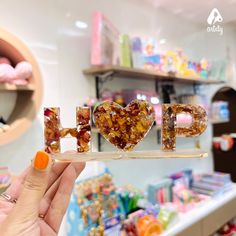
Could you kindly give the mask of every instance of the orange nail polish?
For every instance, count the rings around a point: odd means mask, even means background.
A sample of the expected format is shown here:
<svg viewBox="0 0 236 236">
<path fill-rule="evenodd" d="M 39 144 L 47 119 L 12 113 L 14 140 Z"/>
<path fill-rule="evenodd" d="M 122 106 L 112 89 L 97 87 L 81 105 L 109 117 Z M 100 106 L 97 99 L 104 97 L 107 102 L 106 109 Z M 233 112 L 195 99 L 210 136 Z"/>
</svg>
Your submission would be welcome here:
<svg viewBox="0 0 236 236">
<path fill-rule="evenodd" d="M 47 168 L 49 161 L 49 156 L 46 152 L 42 151 L 38 151 L 36 154 L 36 156 L 35 156 L 33 165 L 35 169 L 39 170 L 43 170 Z"/>
</svg>

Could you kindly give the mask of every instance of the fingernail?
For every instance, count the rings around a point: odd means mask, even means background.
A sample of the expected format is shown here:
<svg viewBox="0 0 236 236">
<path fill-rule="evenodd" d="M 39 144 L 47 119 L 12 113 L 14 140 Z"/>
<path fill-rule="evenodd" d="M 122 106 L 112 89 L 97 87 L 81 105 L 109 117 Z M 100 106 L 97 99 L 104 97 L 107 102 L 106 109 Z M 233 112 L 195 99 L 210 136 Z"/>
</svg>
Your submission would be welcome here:
<svg viewBox="0 0 236 236">
<path fill-rule="evenodd" d="M 42 151 L 38 151 L 36 154 L 35 158 L 34 159 L 33 165 L 35 169 L 39 170 L 43 170 L 46 169 L 49 163 L 49 156 L 46 152 Z"/>
</svg>

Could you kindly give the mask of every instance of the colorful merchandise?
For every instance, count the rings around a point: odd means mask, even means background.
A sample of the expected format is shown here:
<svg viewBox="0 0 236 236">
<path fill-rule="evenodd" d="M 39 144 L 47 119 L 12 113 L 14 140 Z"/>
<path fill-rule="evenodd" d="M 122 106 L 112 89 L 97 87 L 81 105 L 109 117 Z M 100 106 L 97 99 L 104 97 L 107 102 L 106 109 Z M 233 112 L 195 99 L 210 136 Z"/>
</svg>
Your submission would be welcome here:
<svg viewBox="0 0 236 236">
<path fill-rule="evenodd" d="M 173 186 L 174 185 L 181 184 L 185 186 L 186 188 L 191 189 L 193 181 L 193 171 L 190 169 L 185 169 L 185 170 L 175 173 L 169 176 L 169 177 L 172 181 Z"/>
<path fill-rule="evenodd" d="M 95 108 L 94 117 L 96 126 L 101 134 L 105 137 L 105 139 L 118 148 L 127 151 L 131 151 L 145 136 L 148 132 L 152 126 L 155 118 L 154 108 L 145 101 L 139 100 L 134 100 L 125 108 L 123 108 L 117 104 L 113 102 L 104 102 Z"/>
<path fill-rule="evenodd" d="M 148 39 L 144 39 L 142 40 L 143 58 L 144 65 L 143 66 L 144 69 L 155 69 L 155 67 L 159 67 L 161 58 L 159 54 L 158 55 L 158 51 L 157 40 L 154 38 L 150 38 Z"/>
<path fill-rule="evenodd" d="M 59 153 L 61 149 L 60 146 L 60 139 L 67 137 L 73 137 L 77 139 L 77 152 L 87 152 L 90 150 L 91 130 L 91 118 L 90 109 L 87 107 L 77 107 L 76 112 L 76 128 L 62 128 L 60 120 L 60 108 L 55 107 L 51 108 L 44 108 L 44 122 L 45 128 L 44 132 L 45 142 L 45 150 L 49 153 Z"/>
<path fill-rule="evenodd" d="M 162 233 L 162 226 L 159 222 L 154 216 L 150 215 L 146 215 L 140 218 L 139 218 L 136 224 L 137 224 L 137 229 L 140 236 L 151 236 L 158 235 Z"/>
<path fill-rule="evenodd" d="M 111 232 L 117 231 L 117 229 L 121 227 L 121 219 L 122 215 L 120 210 L 119 201 L 115 191 L 116 189 L 113 183 L 111 174 L 107 170 L 105 173 L 96 177 L 82 181 L 77 183 L 74 190 L 68 210 L 67 218 L 68 226 L 68 236 L 80 235 L 81 236 L 103 236 L 105 231 L 109 233 L 105 235 L 112 235 Z"/>
<path fill-rule="evenodd" d="M 160 212 L 157 219 L 159 220 L 159 221 L 162 225 L 164 230 L 165 230 L 177 219 L 178 215 L 178 214 L 177 210 L 173 207 L 163 206 L 162 208 L 161 206 Z"/>
<path fill-rule="evenodd" d="M 177 72 L 177 53 L 174 51 L 167 51 L 165 55 L 166 57 L 166 61 L 165 72 L 169 73 L 174 74 Z"/>
<path fill-rule="evenodd" d="M 144 63 L 142 53 L 142 43 L 141 38 L 137 37 L 133 38 L 131 40 L 132 47 L 131 45 L 132 55 L 132 66 L 135 68 L 143 68 Z"/>
<path fill-rule="evenodd" d="M 116 28 L 112 24 L 102 13 L 96 12 L 93 17 L 92 47 L 91 65 L 116 65 L 118 64 L 122 66 L 129 67 L 133 66 L 135 68 L 149 69 L 168 74 L 185 77 L 200 78 L 205 79 L 209 77 L 217 79 L 226 80 L 226 61 L 218 61 L 211 63 L 206 59 L 204 58 L 197 62 L 189 59 L 184 53 L 182 49 L 170 50 L 160 53 L 158 46 L 158 39 L 153 37 L 147 38 L 136 37 L 129 39 L 129 35 L 120 35 Z"/>
<path fill-rule="evenodd" d="M 127 216 L 131 213 L 138 210 L 139 209 L 138 202 L 142 199 L 144 199 L 144 197 L 143 193 L 139 190 L 131 186 L 125 186 L 117 189 L 117 193 L 122 209 L 123 215 Z M 135 215 L 131 216 L 134 217 L 134 216 Z"/>
<path fill-rule="evenodd" d="M 171 202 L 172 198 L 172 183 L 171 179 L 167 178 L 152 183 L 148 185 L 148 201 L 152 203 L 153 204 L 163 204 L 167 202 Z"/>
<path fill-rule="evenodd" d="M 121 35 L 120 38 L 120 65 L 126 67 L 130 67 L 132 66 L 131 62 L 131 58 L 130 43 L 129 36 L 127 35 Z"/>
<path fill-rule="evenodd" d="M 96 12 L 93 14 L 92 39 L 92 43 L 91 64 L 94 65 L 117 65 L 119 61 L 119 57 L 118 53 L 119 49 L 119 33 L 118 31 L 108 19 L 100 12 Z"/>
<path fill-rule="evenodd" d="M 221 136 L 220 145 L 220 149 L 223 151 L 229 151 L 233 149 L 234 143 L 234 139 L 230 136 L 232 135 L 223 135 Z"/>
<path fill-rule="evenodd" d="M 198 193 L 203 194 L 210 196 L 217 196 L 221 195 L 232 188 L 232 183 L 230 175 L 228 174 L 217 172 L 215 172 L 211 174 L 203 174 L 194 178 L 193 186 L 193 190 Z"/>
<path fill-rule="evenodd" d="M 211 106 L 211 118 L 212 120 L 217 122 L 217 121 L 221 122 L 219 121 L 228 121 L 230 118 L 229 106 L 227 101 L 214 101 Z"/>
</svg>

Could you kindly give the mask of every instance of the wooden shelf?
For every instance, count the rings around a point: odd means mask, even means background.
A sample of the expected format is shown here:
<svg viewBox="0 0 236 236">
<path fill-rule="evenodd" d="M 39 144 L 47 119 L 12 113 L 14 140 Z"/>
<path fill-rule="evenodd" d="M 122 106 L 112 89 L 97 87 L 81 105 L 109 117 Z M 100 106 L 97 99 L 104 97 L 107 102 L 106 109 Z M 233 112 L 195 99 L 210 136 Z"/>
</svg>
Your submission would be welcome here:
<svg viewBox="0 0 236 236">
<path fill-rule="evenodd" d="M 51 154 L 52 158 L 57 162 L 79 162 L 96 161 L 100 161 L 123 160 L 143 160 L 156 159 L 179 158 L 200 158 L 207 157 L 208 153 L 198 149 L 188 149 L 184 150 L 180 150 L 164 152 L 160 150 L 144 151 L 137 151 L 125 152 L 121 151 L 113 152 L 97 152 L 75 153 L 65 153 Z"/>
<path fill-rule="evenodd" d="M 35 89 L 34 85 L 32 84 L 22 85 L 18 85 L 3 83 L 5 84 L 0 84 L 0 91 L 34 91 Z"/>
<path fill-rule="evenodd" d="M 27 61 L 31 64 L 33 69 L 33 73 L 31 78 L 29 78 L 29 85 L 24 85 L 0 84 L 0 92 L 11 91 L 16 91 L 17 95 L 16 103 L 14 108 L 10 116 L 7 120 L 7 122 L 10 126 L 9 130 L 0 134 L 0 146 L 11 143 L 22 135 L 32 124 L 40 108 L 42 99 L 42 82 L 41 75 L 38 64 L 35 58 L 31 52 L 28 48 L 19 38 L 8 32 L 0 28 L 0 48 L 1 56 L 9 58 L 14 67 L 18 62 Z"/>
<path fill-rule="evenodd" d="M 106 65 L 108 66 L 94 66 L 90 68 L 83 70 L 84 75 L 91 75 L 95 76 L 99 75 L 103 75 L 107 73 L 110 73 L 114 76 L 123 78 L 127 78 L 127 77 L 136 79 L 153 80 L 168 81 L 184 83 L 197 84 L 220 84 L 225 82 L 217 80 L 209 79 L 205 79 L 194 77 L 189 77 L 170 74 L 162 72 L 157 72 L 153 70 L 148 70 L 132 68 L 128 68 L 119 66 Z"/>
</svg>

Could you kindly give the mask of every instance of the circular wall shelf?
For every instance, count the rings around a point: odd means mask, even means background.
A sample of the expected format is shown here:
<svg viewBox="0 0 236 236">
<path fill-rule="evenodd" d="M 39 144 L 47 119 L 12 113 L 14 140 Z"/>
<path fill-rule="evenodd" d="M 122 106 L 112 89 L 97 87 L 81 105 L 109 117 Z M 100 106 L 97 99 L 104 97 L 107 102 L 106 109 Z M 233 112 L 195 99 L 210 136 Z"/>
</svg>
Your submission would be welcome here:
<svg viewBox="0 0 236 236">
<path fill-rule="evenodd" d="M 36 116 L 41 104 L 42 98 L 42 81 L 40 72 L 39 67 L 34 57 L 26 45 L 19 39 L 15 36 L 8 32 L 0 28 L 0 55 L 7 57 L 11 60 L 14 66 L 21 61 L 27 61 L 32 64 L 33 70 L 33 75 L 29 80 L 29 84 L 22 86 L 18 86 L 10 84 L 0 84 L 0 92 L 2 91 L 17 92 L 17 97 L 15 106 L 10 116 L 6 122 L 10 125 L 10 129 L 6 132 L 0 133 L 0 146 L 7 144 L 13 141 L 21 136 L 31 125 Z"/>
</svg>

